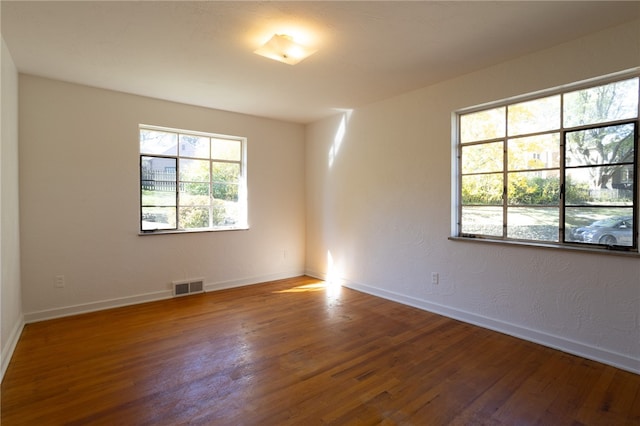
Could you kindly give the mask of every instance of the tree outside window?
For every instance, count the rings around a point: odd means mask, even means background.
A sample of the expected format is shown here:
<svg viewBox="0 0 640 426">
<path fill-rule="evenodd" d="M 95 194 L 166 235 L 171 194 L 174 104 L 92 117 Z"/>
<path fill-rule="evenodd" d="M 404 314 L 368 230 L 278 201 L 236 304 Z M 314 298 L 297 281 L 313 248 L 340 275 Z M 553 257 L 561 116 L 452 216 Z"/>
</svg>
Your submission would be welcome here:
<svg viewBox="0 0 640 426">
<path fill-rule="evenodd" d="M 635 77 L 599 85 L 471 112 L 459 114 L 458 235 L 482 238 L 552 243 L 563 245 L 587 245 L 638 251 L 637 225 L 638 205 L 637 172 L 639 78 Z"/>
<path fill-rule="evenodd" d="M 152 232 L 172 230 L 194 231 L 199 230 L 243 229 L 247 227 L 246 181 L 245 138 L 181 131 L 147 126 L 140 126 L 141 218 L 141 232 Z"/>
</svg>

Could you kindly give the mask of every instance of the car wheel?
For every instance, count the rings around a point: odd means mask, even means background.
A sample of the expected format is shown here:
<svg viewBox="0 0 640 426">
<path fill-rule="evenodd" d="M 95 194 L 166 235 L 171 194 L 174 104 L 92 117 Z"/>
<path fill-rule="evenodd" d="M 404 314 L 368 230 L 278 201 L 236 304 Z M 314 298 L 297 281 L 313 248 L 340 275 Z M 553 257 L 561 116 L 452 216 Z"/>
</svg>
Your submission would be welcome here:
<svg viewBox="0 0 640 426">
<path fill-rule="evenodd" d="M 617 241 L 615 237 L 610 235 L 605 235 L 600 238 L 599 241 L 600 244 L 609 245 L 616 245 L 617 243 Z"/>
</svg>

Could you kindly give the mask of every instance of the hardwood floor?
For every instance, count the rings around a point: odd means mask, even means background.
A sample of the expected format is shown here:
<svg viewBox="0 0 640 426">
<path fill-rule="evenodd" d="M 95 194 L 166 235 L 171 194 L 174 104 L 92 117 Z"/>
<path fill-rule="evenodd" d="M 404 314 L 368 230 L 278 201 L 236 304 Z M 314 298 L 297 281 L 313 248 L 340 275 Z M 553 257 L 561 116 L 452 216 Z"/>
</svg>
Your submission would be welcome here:
<svg viewBox="0 0 640 426">
<path fill-rule="evenodd" d="M 307 276 L 241 288 L 184 297 L 26 325 L 2 384 L 2 425 L 175 425 L 179 424 L 248 425 L 380 424 L 385 425 L 640 425 L 640 376 L 471 325 L 347 289 L 338 292 Z"/>
</svg>

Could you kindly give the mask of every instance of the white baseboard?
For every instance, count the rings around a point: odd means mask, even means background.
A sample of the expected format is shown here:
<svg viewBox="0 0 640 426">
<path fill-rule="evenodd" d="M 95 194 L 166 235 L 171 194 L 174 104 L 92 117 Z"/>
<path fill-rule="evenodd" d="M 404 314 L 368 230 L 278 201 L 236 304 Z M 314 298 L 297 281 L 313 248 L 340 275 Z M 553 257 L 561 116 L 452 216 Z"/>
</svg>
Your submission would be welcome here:
<svg viewBox="0 0 640 426">
<path fill-rule="evenodd" d="M 251 285 L 283 279 L 291 278 L 304 275 L 304 271 L 294 271 L 290 272 L 250 277 L 235 280 L 221 281 L 221 282 L 205 284 L 205 292 L 214 291 L 227 289 Z"/>
<path fill-rule="evenodd" d="M 173 297 L 172 290 L 168 289 L 167 290 L 117 298 L 86 303 L 58 308 L 32 312 L 24 314 L 24 323 L 30 323 L 102 310 L 166 299 Z M 303 271 L 295 271 L 293 272 L 249 277 L 241 279 L 214 283 L 206 283 L 204 287 L 207 292 L 243 286 L 303 275 Z"/>
<path fill-rule="evenodd" d="M 112 308 L 125 306 L 166 299 L 172 297 L 172 291 L 170 290 L 156 292 L 110 299 L 63 307 L 27 313 L 24 315 L 26 324 L 30 323 L 69 316 L 108 309 Z"/>
<path fill-rule="evenodd" d="M 24 317 L 21 316 L 13 328 L 10 335 L 6 345 L 2 350 L 0 357 L 1 361 L 0 366 L 0 382 L 1 382 L 7 369 L 12 357 L 25 325 Z"/>
<path fill-rule="evenodd" d="M 529 341 L 568 353 L 596 361 L 638 374 L 640 374 L 640 360 L 629 356 L 543 332 L 453 308 L 394 292 L 342 279 L 341 284 L 346 287 L 369 294 L 441 315 L 475 325 Z M 325 274 L 307 270 L 305 274 L 320 279 L 326 279 Z"/>
<path fill-rule="evenodd" d="M 606 364 L 635 373 L 640 375 L 640 360 L 629 356 L 546 333 L 442 305 L 409 296 L 346 280 L 341 280 L 344 286 L 359 291 L 438 314 L 516 337 Z M 12 332 L 9 343 L 2 351 L 2 378 L 25 324 L 33 322 L 124 306 L 171 298 L 172 294 L 171 290 L 162 291 L 47 310 L 24 314 L 24 319 L 18 323 Z M 296 272 L 273 274 L 205 284 L 205 292 L 214 291 L 256 284 L 276 280 L 290 278 L 304 274 L 320 279 L 326 279 L 325 274 L 316 271 L 308 270 L 304 272 Z"/>
<path fill-rule="evenodd" d="M 306 269 L 304 273 L 306 275 L 310 277 L 322 280 L 327 280 L 327 277 L 325 273 L 316 271 L 314 270 Z"/>
</svg>

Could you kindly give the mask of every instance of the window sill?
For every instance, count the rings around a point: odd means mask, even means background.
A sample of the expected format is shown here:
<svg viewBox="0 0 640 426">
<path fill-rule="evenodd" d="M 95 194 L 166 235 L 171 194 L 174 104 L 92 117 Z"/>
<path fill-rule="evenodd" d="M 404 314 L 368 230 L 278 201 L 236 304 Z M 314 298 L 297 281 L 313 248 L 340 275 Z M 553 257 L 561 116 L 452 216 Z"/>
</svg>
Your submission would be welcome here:
<svg viewBox="0 0 640 426">
<path fill-rule="evenodd" d="M 245 231 L 249 230 L 249 226 L 245 227 L 232 227 L 224 228 L 224 227 L 212 229 L 200 229 L 178 230 L 163 230 L 143 231 L 139 231 L 138 234 L 140 236 L 159 235 L 176 234 L 185 234 L 202 233 L 215 232 L 238 231 Z"/>
<path fill-rule="evenodd" d="M 514 246 L 530 247 L 554 250 L 558 250 L 572 252 L 577 252 L 589 254 L 594 254 L 609 255 L 636 258 L 640 258 L 640 254 L 636 251 L 627 251 L 611 249 L 590 247 L 582 247 L 549 243 L 541 243 L 505 240 L 497 240 L 485 238 L 471 237 L 463 237 L 451 236 L 447 239 L 454 241 L 477 243 L 483 243 L 503 245 Z"/>
</svg>

